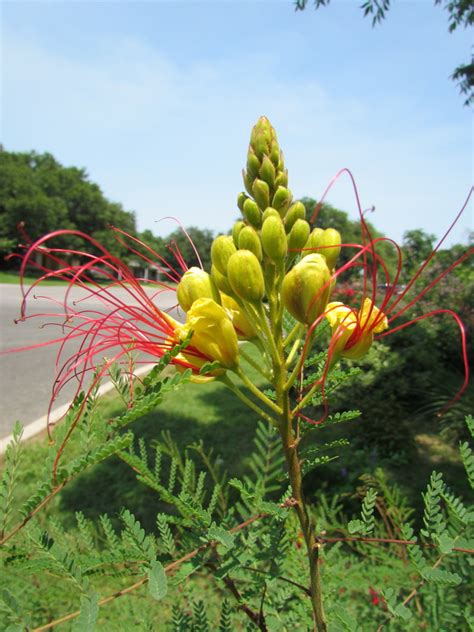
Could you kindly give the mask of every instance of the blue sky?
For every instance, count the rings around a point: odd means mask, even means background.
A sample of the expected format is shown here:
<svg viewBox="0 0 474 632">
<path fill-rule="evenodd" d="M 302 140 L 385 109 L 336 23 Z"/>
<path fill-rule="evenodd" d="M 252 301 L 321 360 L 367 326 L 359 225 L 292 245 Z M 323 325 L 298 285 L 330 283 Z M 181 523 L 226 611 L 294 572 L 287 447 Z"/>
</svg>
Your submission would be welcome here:
<svg viewBox="0 0 474 632">
<path fill-rule="evenodd" d="M 172 214 L 184 223 L 226 232 L 238 215 L 235 199 L 242 186 L 240 172 L 244 164 L 250 129 L 260 114 L 267 114 L 275 127 L 285 154 L 293 196 L 320 197 L 332 176 L 342 167 L 349 167 L 357 179 L 363 207 L 375 206 L 374 225 L 398 241 L 405 230 L 420 227 L 440 237 L 462 205 L 472 183 L 472 117 L 450 76 L 455 66 L 469 59 L 471 40 L 467 31 L 448 34 L 446 14 L 430 0 L 395 3 L 384 24 L 373 29 L 354 2 L 333 1 L 328 8 L 295 13 L 291 0 L 249 2 L 23 2 L 16 0 L 2 3 L 2 77 L 1 140 L 8 151 L 49 151 L 65 165 L 83 166 L 109 198 L 136 212 L 139 229 L 149 228 L 158 234 L 167 234 L 174 227 L 159 219 Z M 347 179 L 340 179 L 327 200 L 356 218 L 355 201 Z M 448 243 L 465 239 L 474 222 L 470 206 Z"/>
</svg>

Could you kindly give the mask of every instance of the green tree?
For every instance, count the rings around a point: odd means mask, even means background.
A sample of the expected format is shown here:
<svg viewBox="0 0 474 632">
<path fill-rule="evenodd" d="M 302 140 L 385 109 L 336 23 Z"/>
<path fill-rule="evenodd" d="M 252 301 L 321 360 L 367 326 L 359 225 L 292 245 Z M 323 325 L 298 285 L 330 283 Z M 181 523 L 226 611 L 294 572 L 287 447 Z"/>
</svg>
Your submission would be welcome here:
<svg viewBox="0 0 474 632">
<path fill-rule="evenodd" d="M 85 170 L 74 167 L 64 167 L 49 153 L 39 154 L 32 152 L 14 152 L 0 151 L 0 248 L 4 256 L 24 240 L 24 236 L 19 229 L 21 225 L 26 234 L 33 240 L 44 234 L 59 229 L 79 230 L 104 242 L 114 255 L 125 256 L 126 250 L 114 237 L 108 229 L 111 224 L 132 233 L 136 231 L 134 214 L 124 210 L 121 205 L 107 200 L 98 185 L 90 181 Z M 73 236 L 63 236 L 57 240 L 57 246 L 80 247 L 82 240 Z"/>
<path fill-rule="evenodd" d="M 170 252 L 178 250 L 181 254 L 187 266 L 199 266 L 199 262 L 192 244 L 193 244 L 199 254 L 204 269 L 209 271 L 211 266 L 210 254 L 210 250 L 213 239 L 213 231 L 209 229 L 203 229 L 193 226 L 186 228 L 187 235 L 179 228 L 172 232 L 165 240 L 167 244 L 168 252 L 166 256 L 170 260 Z"/>
<path fill-rule="evenodd" d="M 451 32 L 455 31 L 458 27 L 462 27 L 466 28 L 474 24 L 474 5 L 472 0 L 434 0 L 434 4 L 440 6 L 448 12 L 449 30 Z M 455 81 L 457 81 L 462 94 L 466 95 L 465 105 L 469 105 L 474 102 L 474 63 L 472 55 L 471 61 L 465 64 L 461 64 L 455 69 L 451 77 Z M 371 17 L 373 26 L 382 22 L 385 18 L 387 13 L 391 7 L 391 0 L 364 0 L 360 6 L 364 13 L 364 17 Z M 295 10 L 304 10 L 307 6 L 309 0 L 295 0 Z M 329 5 L 330 0 L 313 0 L 315 9 Z"/>
<path fill-rule="evenodd" d="M 403 269 L 405 280 L 410 279 L 432 252 L 434 243 L 436 238 L 435 235 L 427 233 L 421 229 L 413 229 L 405 232 L 403 236 L 403 243 L 402 245 L 404 261 L 404 267 Z"/>
</svg>

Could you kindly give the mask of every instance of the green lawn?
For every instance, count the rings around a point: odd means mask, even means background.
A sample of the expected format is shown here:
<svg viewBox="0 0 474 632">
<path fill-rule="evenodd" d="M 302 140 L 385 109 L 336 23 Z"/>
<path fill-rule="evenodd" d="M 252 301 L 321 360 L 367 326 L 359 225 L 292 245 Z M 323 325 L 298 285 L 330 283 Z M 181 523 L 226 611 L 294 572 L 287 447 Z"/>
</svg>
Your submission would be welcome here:
<svg viewBox="0 0 474 632">
<path fill-rule="evenodd" d="M 0 271 L 0 283 L 11 284 L 20 284 L 20 277 L 18 273 L 10 272 Z M 59 279 L 43 280 L 40 285 L 50 285 L 48 286 L 62 285 L 67 282 Z M 36 277 L 27 276 L 23 278 L 24 285 L 30 285 L 39 279 Z M 167 281 L 166 280 L 166 285 L 170 288 L 174 288 L 178 285 Z M 151 282 L 149 283 L 143 282 L 142 285 L 152 287 L 157 285 Z"/>
<path fill-rule="evenodd" d="M 0 271 L 0 283 L 13 284 L 20 284 L 20 278 L 19 274 L 11 272 Z M 37 281 L 37 277 L 27 277 L 29 276 L 23 278 L 24 284 L 29 285 Z M 63 283 L 59 280 L 47 280 L 42 282 L 42 284 L 47 285 L 57 285 Z"/>
</svg>

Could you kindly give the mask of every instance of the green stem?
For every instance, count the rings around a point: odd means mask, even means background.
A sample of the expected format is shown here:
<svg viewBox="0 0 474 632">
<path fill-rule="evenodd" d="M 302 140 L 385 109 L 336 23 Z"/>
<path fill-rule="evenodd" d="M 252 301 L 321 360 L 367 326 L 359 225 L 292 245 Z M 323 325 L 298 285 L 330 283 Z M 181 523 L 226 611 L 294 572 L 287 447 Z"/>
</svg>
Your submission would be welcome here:
<svg viewBox="0 0 474 632">
<path fill-rule="evenodd" d="M 315 632 L 328 632 L 323 608 L 319 557 L 321 545 L 316 541 L 314 527 L 310 519 L 303 492 L 301 465 L 298 453 L 299 439 L 295 436 L 293 428 L 293 414 L 291 410 L 285 356 L 282 333 L 282 325 L 283 309 L 281 305 L 276 320 L 271 324 L 275 334 L 277 357 L 274 367 L 274 382 L 277 398 L 277 402 L 281 409 L 279 429 L 287 465 L 295 508 L 306 545 L 308 559 L 310 579 L 310 595 L 313 611 Z M 299 360 L 296 367 L 301 366 Z"/>
<path fill-rule="evenodd" d="M 278 415 L 282 414 L 281 408 L 270 399 L 261 391 L 253 383 L 245 374 L 240 367 L 236 367 L 238 368 L 234 371 L 251 392 L 266 405 L 270 408 Z"/>
<path fill-rule="evenodd" d="M 295 366 L 286 383 L 286 387 L 288 391 L 293 385 L 301 369 L 301 363 L 298 361 Z"/>
<path fill-rule="evenodd" d="M 242 300 L 235 295 L 234 299 L 244 312 L 251 322 L 257 325 L 256 330 L 257 336 L 256 340 L 253 341 L 259 349 L 264 357 L 270 369 L 271 364 L 268 360 L 266 352 L 266 338 L 263 332 L 263 324 L 261 321 L 261 316 L 255 306 Z"/>
<path fill-rule="evenodd" d="M 303 328 L 303 326 L 301 323 L 297 322 L 294 326 L 290 332 L 286 337 L 283 343 L 284 347 L 288 346 L 293 340 L 300 332 L 301 328 Z"/>
<path fill-rule="evenodd" d="M 278 421 L 263 410 L 242 392 L 226 375 L 225 375 L 218 378 L 218 380 L 225 384 L 239 399 L 260 416 L 272 425 L 278 428 Z"/>
<path fill-rule="evenodd" d="M 290 406 L 289 388 L 304 363 L 304 357 L 310 347 L 311 339 L 307 344 L 301 358 L 297 362 L 292 375 L 288 378 L 283 337 L 283 307 L 281 299 L 281 285 L 284 275 L 284 267 L 282 262 L 274 283 L 267 293 L 269 301 L 269 322 L 262 303 L 251 305 L 258 315 L 258 321 L 262 328 L 264 336 L 267 340 L 266 348 L 270 351 L 273 365 L 273 384 L 276 394 L 276 404 L 267 398 L 245 375 L 240 368 L 235 369 L 239 376 L 252 393 L 267 405 L 277 412 L 278 421 L 269 416 L 243 394 L 228 377 L 221 378 L 238 396 L 261 415 L 269 419 L 279 430 L 288 470 L 294 505 L 306 545 L 310 579 L 310 595 L 313 612 L 315 632 L 328 632 L 323 608 L 320 571 L 320 543 L 316 541 L 314 526 L 311 521 L 303 493 L 301 464 L 298 453 L 299 438 L 295 435 L 293 427 L 294 415 Z M 299 334 L 301 326 L 298 322 L 286 340 L 291 340 Z M 299 346 L 297 340 L 290 352 L 290 363 Z M 261 343 L 265 344 L 261 338 Z"/>
<path fill-rule="evenodd" d="M 255 345 L 261 354 L 269 370 L 269 381 L 272 382 L 273 376 L 272 372 L 273 370 L 273 366 L 272 361 L 268 354 L 266 349 L 261 339 L 257 337 L 250 341 L 248 341 Z"/>
<path fill-rule="evenodd" d="M 296 354 L 300 344 L 301 344 L 301 337 L 300 337 L 295 340 L 295 341 L 286 360 L 286 367 L 288 368 L 292 363 Z M 296 364 L 299 365 L 299 362 Z"/>
<path fill-rule="evenodd" d="M 321 387 L 321 383 L 319 380 L 308 392 L 305 396 L 297 405 L 292 412 L 294 414 L 301 410 L 311 399 L 314 395 Z M 335 355 L 332 360 L 327 371 L 327 375 L 331 372 L 336 363 L 338 359 L 338 355 Z"/>
<path fill-rule="evenodd" d="M 271 381 L 271 375 L 262 368 L 247 352 L 245 352 L 242 345 L 239 345 L 239 353 L 245 361 L 249 364 L 264 377 L 267 381 Z"/>
<path fill-rule="evenodd" d="M 327 632 L 327 628 L 322 601 L 319 553 L 320 555 L 320 544 L 315 540 L 314 527 L 311 522 L 303 493 L 301 465 L 298 454 L 298 441 L 293 432 L 293 416 L 291 411 L 288 392 L 285 387 L 286 377 L 286 370 L 283 361 L 278 372 L 276 382 L 277 400 L 283 410 L 280 420 L 279 428 L 286 460 L 295 507 L 307 549 L 310 578 L 311 601 L 314 615 L 314 632 Z"/>
<path fill-rule="evenodd" d="M 275 341 L 274 335 L 271 330 L 265 313 L 264 308 L 262 302 L 256 306 L 260 321 L 264 332 L 267 338 L 269 344 L 272 357 L 274 364 L 278 364 L 279 360 L 279 356 Z M 275 336 L 278 339 L 276 335 Z"/>
<path fill-rule="evenodd" d="M 295 407 L 292 411 L 293 416 L 294 415 L 305 407 L 314 395 L 320 388 L 322 384 L 318 381 L 308 392 L 303 398 Z"/>
</svg>

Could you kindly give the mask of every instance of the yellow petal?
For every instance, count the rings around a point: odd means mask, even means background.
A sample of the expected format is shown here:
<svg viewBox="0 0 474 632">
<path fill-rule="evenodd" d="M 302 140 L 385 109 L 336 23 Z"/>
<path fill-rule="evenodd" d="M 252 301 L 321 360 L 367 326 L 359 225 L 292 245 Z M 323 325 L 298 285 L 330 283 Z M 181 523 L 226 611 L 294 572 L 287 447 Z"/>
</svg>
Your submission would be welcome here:
<svg viewBox="0 0 474 632">
<path fill-rule="evenodd" d="M 226 309 L 231 319 L 238 336 L 241 339 L 249 339 L 254 338 L 257 334 L 255 326 L 233 298 L 225 294 L 221 294 L 222 306 Z"/>
<path fill-rule="evenodd" d="M 195 301 L 187 315 L 187 320 L 182 329 L 184 334 L 192 330 L 193 334 L 191 341 L 191 345 L 211 361 L 217 361 L 225 367 L 232 368 L 238 363 L 238 342 L 236 333 L 226 310 L 211 299 L 202 298 Z"/>
<path fill-rule="evenodd" d="M 334 328 L 339 325 L 346 327 L 353 325 L 357 322 L 357 317 L 355 311 L 341 302 L 331 302 L 326 306 L 325 315 L 331 326 Z"/>
<path fill-rule="evenodd" d="M 359 325 L 365 330 L 370 328 L 373 333 L 381 333 L 389 327 L 387 318 L 372 302 L 369 298 L 365 298 L 361 309 L 359 312 Z M 376 325 L 374 326 L 375 321 L 377 321 Z"/>
</svg>

